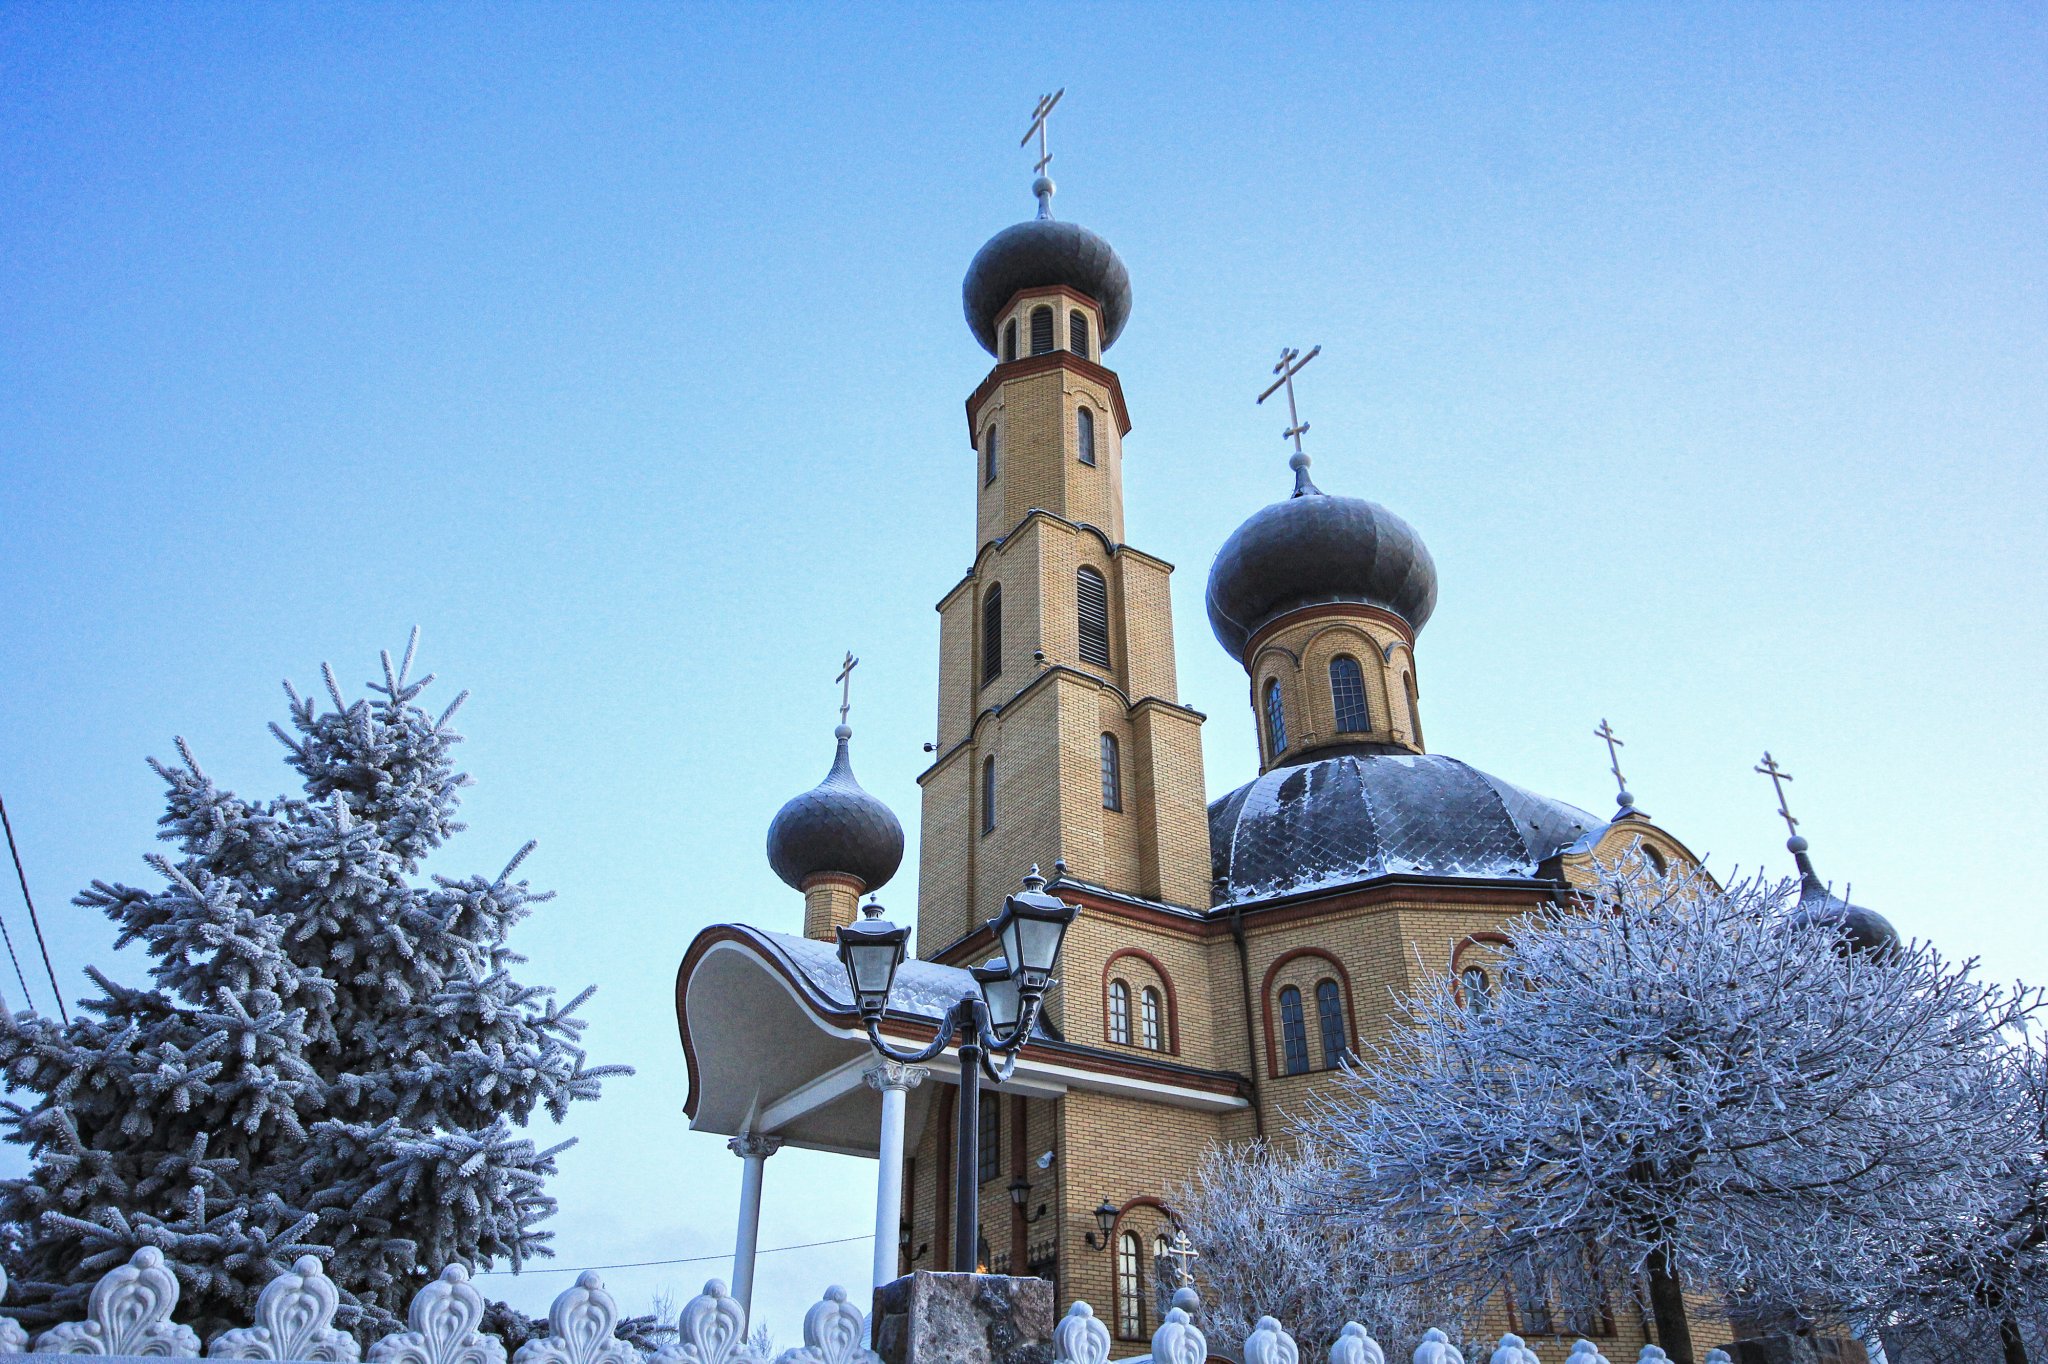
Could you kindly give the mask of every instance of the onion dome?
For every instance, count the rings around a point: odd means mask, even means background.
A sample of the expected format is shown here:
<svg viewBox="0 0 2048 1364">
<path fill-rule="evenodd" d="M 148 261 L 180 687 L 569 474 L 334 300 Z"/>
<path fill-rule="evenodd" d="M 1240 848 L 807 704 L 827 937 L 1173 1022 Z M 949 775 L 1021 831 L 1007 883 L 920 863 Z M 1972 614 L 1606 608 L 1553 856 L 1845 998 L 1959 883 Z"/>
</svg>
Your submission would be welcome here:
<svg viewBox="0 0 2048 1364">
<path fill-rule="evenodd" d="M 1099 346 L 1105 350 L 1117 340 L 1128 319 L 1131 307 L 1131 283 L 1124 263 L 1104 238 L 1077 224 L 1052 219 L 1044 207 L 1040 217 L 1008 227 L 989 240 L 973 258 L 963 283 L 964 314 L 976 340 L 993 355 L 998 353 L 996 322 L 1004 307 L 1023 289 L 1067 286 L 1095 300 L 1101 311 Z M 1050 182 L 1042 180 L 1041 204 L 1050 204 Z"/>
<path fill-rule="evenodd" d="M 1444 755 L 1422 755 L 1362 743 L 1352 751 L 1270 770 L 1212 804 L 1209 809 L 1215 901 L 1223 905 L 1331 888 L 1391 875 L 1490 880 L 1538 879 L 1542 864 L 1606 822 L 1582 809 L 1533 793 Z"/>
<path fill-rule="evenodd" d="M 1271 620 L 1299 608 L 1328 603 L 1352 603 L 1378 607 L 1396 614 L 1418 634 L 1433 611 L 1438 591 L 1435 565 L 1419 535 L 1409 524 L 1376 502 L 1324 493 L 1307 478 L 1308 457 L 1297 453 L 1292 462 L 1298 479 L 1292 497 L 1261 509 L 1241 525 L 1224 544 L 1211 569 L 1206 596 L 1209 620 L 1219 643 L 1241 662 L 1250 637 Z"/>
<path fill-rule="evenodd" d="M 1800 895 L 1791 917 L 1793 924 L 1824 926 L 1840 932 L 1847 950 L 1876 957 L 1888 957 L 1900 951 L 1902 941 L 1898 932 L 1884 916 L 1835 895 L 1819 880 L 1807 851 L 1807 839 L 1796 834 L 1787 841 L 1787 849 L 1793 853 L 1800 872 Z"/>
<path fill-rule="evenodd" d="M 857 878 L 866 890 L 876 890 L 894 876 L 904 853 L 903 827 L 887 805 L 861 788 L 851 769 L 849 753 L 850 728 L 843 724 L 836 729 L 837 752 L 829 773 L 818 786 L 788 801 L 775 816 L 767 833 L 767 854 L 771 867 L 783 881 L 800 891 L 813 876 L 832 872 Z"/>
</svg>

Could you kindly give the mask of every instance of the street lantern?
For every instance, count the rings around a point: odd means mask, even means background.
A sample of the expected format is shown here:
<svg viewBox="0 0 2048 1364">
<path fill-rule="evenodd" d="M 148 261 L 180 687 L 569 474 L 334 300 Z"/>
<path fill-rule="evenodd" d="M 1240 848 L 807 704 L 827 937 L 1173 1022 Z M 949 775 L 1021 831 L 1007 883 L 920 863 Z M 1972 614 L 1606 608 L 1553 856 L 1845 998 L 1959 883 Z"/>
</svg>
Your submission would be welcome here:
<svg viewBox="0 0 2048 1364">
<path fill-rule="evenodd" d="M 1013 1206 L 1020 1208 L 1024 1207 L 1032 1186 L 1028 1179 L 1022 1175 L 1018 1175 L 1009 1182 L 1007 1189 Z"/>
<path fill-rule="evenodd" d="M 1024 892 L 1006 897 L 1002 913 L 994 923 L 995 935 L 1005 957 L 1017 974 L 1024 989 L 1044 990 L 1049 982 L 1066 931 L 1079 909 L 1043 892 L 1044 880 L 1035 870 L 1024 879 Z"/>
<path fill-rule="evenodd" d="M 895 973 L 905 958 L 909 930 L 881 919 L 882 907 L 872 899 L 864 908 L 864 918 L 837 929 L 838 955 L 852 984 L 859 1010 L 864 1020 L 878 1019 L 884 1011 Z"/>
<path fill-rule="evenodd" d="M 1101 1249 L 1107 1248 L 1119 1214 L 1119 1209 L 1105 1197 L 1092 1212 L 1100 1234 L 1099 1240 L 1095 1233 L 1086 1233 L 1085 1240 L 1092 1248 Z"/>
<path fill-rule="evenodd" d="M 978 1223 L 980 1085 L 984 1074 L 991 1083 L 1004 1084 L 1014 1072 L 1018 1055 L 1033 1032 L 1065 932 L 1079 908 L 1044 892 L 1046 882 L 1035 866 L 1023 880 L 1023 893 L 1006 897 L 1003 913 L 990 925 L 1005 953 L 971 970 L 977 992 L 965 994 L 941 1018 L 936 1036 L 921 1049 L 898 1049 L 882 1038 L 880 1025 L 895 972 L 904 960 L 908 931 L 880 920 L 880 906 L 869 904 L 864 920 L 837 929 L 838 955 L 846 971 L 872 1048 L 889 1060 L 917 1065 L 936 1057 L 957 1038 L 960 1073 L 954 1188 L 953 1272 L 975 1273 Z M 1012 1199 L 1021 1207 L 1030 1185 L 1021 1179 L 1009 1186 Z"/>
<path fill-rule="evenodd" d="M 999 1035 L 1014 1028 L 1022 1012 L 1022 986 L 1009 969 L 1007 961 L 1001 957 L 993 957 L 970 971 L 977 984 L 988 1011 L 991 1028 Z"/>
</svg>

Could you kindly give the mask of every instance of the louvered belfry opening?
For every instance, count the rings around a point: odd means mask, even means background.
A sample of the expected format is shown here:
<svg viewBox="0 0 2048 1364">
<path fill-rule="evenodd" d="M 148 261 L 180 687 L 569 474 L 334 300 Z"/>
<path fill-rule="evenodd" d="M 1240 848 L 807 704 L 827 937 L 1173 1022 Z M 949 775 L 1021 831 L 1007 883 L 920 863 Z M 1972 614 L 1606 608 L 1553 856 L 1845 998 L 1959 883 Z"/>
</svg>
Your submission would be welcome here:
<svg viewBox="0 0 2048 1364">
<path fill-rule="evenodd" d="M 999 584 L 990 588 L 984 599 L 982 615 L 982 684 L 986 685 L 1000 675 L 1002 668 L 1002 611 L 1001 588 Z"/>
<path fill-rule="evenodd" d="M 1006 322 L 1003 333 L 1002 357 L 1005 362 L 1017 360 L 1017 348 L 1018 332 L 1016 319 L 1014 317 Z"/>
<path fill-rule="evenodd" d="M 1086 359 L 1089 354 L 1089 325 L 1085 314 L 1078 310 L 1070 311 L 1069 349 Z"/>
<path fill-rule="evenodd" d="M 1039 306 L 1031 312 L 1031 355 L 1047 354 L 1054 349 L 1055 333 L 1055 315 L 1050 306 Z"/>
<path fill-rule="evenodd" d="M 1077 570 L 1076 581 L 1077 613 L 1079 625 L 1079 654 L 1084 662 L 1106 669 L 1111 667 L 1107 587 L 1104 577 L 1092 567 L 1084 566 Z"/>
</svg>

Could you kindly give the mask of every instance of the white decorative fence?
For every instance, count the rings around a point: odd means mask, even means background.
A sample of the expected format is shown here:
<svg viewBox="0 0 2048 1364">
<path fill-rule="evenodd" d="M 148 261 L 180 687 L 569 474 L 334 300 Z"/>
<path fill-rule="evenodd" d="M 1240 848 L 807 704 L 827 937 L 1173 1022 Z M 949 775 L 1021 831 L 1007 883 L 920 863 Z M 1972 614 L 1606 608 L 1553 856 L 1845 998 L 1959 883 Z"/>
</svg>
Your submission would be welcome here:
<svg viewBox="0 0 2048 1364">
<path fill-rule="evenodd" d="M 190 1327 L 170 1321 L 179 1297 L 178 1280 L 157 1249 L 146 1247 L 101 1278 L 90 1296 L 85 1320 L 57 1325 L 30 1341 L 19 1323 L 0 1315 L 0 1357 L 61 1354 L 133 1359 L 223 1359 L 362 1364 L 358 1340 L 333 1326 L 340 1296 L 315 1257 L 305 1257 L 266 1286 L 257 1299 L 254 1325 L 223 1331 L 204 1347 Z M 804 1315 L 801 1344 L 770 1359 L 748 1345 L 746 1315 L 721 1281 L 713 1280 L 680 1311 L 675 1341 L 650 1354 L 615 1336 L 619 1310 L 596 1273 L 586 1272 L 550 1306 L 547 1334 L 518 1346 L 510 1364 L 880 1364 L 866 1345 L 866 1318 L 837 1285 Z M 508 1364 L 505 1344 L 479 1329 L 487 1305 L 461 1266 L 451 1265 L 413 1297 L 405 1329 L 378 1340 L 368 1351 L 368 1364 Z M 1208 1340 L 1187 1309 L 1200 1303 L 1185 1289 L 1151 1339 L 1150 1364 L 1208 1364 Z M 1054 1364 L 1107 1364 L 1111 1335 L 1086 1302 L 1076 1302 L 1054 1328 Z M 1243 1364 L 1301 1364 L 1298 1344 L 1273 1317 L 1261 1317 L 1242 1347 Z M 1388 1364 L 1385 1352 L 1361 1324 L 1348 1323 L 1329 1351 L 1329 1364 Z M 1431 1329 L 1412 1354 L 1412 1364 L 1468 1364 L 1468 1358 L 1441 1330 Z M 1507 1335 L 1483 1361 L 1475 1354 L 1469 1364 L 1544 1364 L 1519 1336 Z M 1563 1364 L 1612 1364 L 1591 1341 L 1579 1340 Z M 1654 1364 L 1667 1356 L 1655 1345 L 1643 1347 L 1636 1364 Z M 1724 1351 L 1709 1350 L 1703 1364 L 1731 1364 Z M 0 1270 L 0 1299 L 4 1299 L 7 1277 Z"/>
</svg>

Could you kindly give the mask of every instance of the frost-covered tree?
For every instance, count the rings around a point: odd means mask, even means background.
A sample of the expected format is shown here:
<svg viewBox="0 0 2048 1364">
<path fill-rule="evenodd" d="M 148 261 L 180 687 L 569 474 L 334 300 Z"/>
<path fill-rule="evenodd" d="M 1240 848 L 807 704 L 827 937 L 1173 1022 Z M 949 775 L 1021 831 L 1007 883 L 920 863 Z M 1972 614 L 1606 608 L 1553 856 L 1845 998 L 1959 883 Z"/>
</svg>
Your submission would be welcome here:
<svg viewBox="0 0 2048 1364">
<path fill-rule="evenodd" d="M 417 702 L 433 677 L 409 678 L 417 631 L 397 667 L 387 655 L 369 698 L 349 701 L 323 664 L 327 705 L 287 688 L 290 729 L 274 725 L 304 794 L 255 803 L 219 788 L 180 739 L 178 764 L 151 763 L 168 788 L 161 833 L 177 856 L 148 858 L 163 883 L 150 889 L 96 881 L 76 902 L 103 912 L 152 959 L 146 989 L 88 972 L 101 995 L 84 1001 L 69 1027 L 30 1012 L 0 1018 L 0 1066 L 16 1098 L 0 1114 L 9 1140 L 28 1148 L 29 1173 L 0 1184 L 0 1217 L 29 1229 L 16 1284 L 48 1314 L 76 1309 L 97 1274 L 145 1244 L 160 1247 L 182 1276 L 180 1316 L 202 1325 L 247 1317 L 258 1289 L 302 1252 L 317 1252 L 348 1296 L 343 1324 L 388 1330 L 427 1275 L 456 1260 L 478 1266 L 548 1253 L 538 1223 L 554 1210 L 543 1186 L 564 1144 L 542 1150 L 517 1132 L 538 1109 L 561 1121 L 574 1101 L 597 1098 L 600 1078 L 624 1069 L 587 1065 L 574 1012 L 590 990 L 559 1006 L 550 990 L 518 981 L 507 934 L 544 896 L 514 877 L 531 844 L 494 877 L 421 876 L 423 862 L 460 828 L 452 719 L 466 692 L 435 717 Z"/>
<path fill-rule="evenodd" d="M 1327 1146 L 1306 1135 L 1290 1147 L 1258 1142 L 1209 1149 L 1192 1177 L 1173 1194 L 1174 1212 L 1202 1257 L 1193 1265 L 1204 1296 L 1206 1330 L 1214 1341 L 1242 1342 L 1262 1315 L 1275 1316 L 1298 1339 L 1305 1357 L 1323 1358 L 1350 1320 L 1364 1324 L 1394 1356 L 1415 1345 L 1428 1327 L 1463 1328 L 1455 1299 L 1434 1293 L 1428 1274 L 1391 1237 L 1391 1225 L 1383 1219 L 1351 1216 L 1339 1224 L 1318 1212 L 1313 1201 L 1337 1174 Z"/>
<path fill-rule="evenodd" d="M 1701 873 L 1658 877 L 1633 859 L 1605 872 L 1582 904 L 1515 922 L 1497 989 L 1475 1010 L 1441 977 L 1407 1005 L 1407 1025 L 1352 1072 L 1312 1121 L 1336 1166 L 1318 1205 L 1340 1221 L 1390 1222 L 1438 1280 L 1479 1296 L 1507 1285 L 1604 1278 L 1604 1291 L 1621 1296 L 1643 1283 L 1661 1344 L 1681 1364 L 1694 1358 L 1686 1312 L 1732 1291 L 1752 1307 L 1826 1317 L 1843 1306 L 1807 1295 L 1810 1285 L 1843 1285 L 1842 1247 L 1958 1221 L 1979 1205 L 2005 1146 L 1983 1070 L 2004 1032 L 2035 1010 L 2035 999 L 1986 985 L 1920 944 L 1875 957 L 1853 953 L 1838 931 L 1790 916 L 1790 887 L 1751 880 L 1722 889 Z M 1852 1267 L 1874 1275 L 1898 1273 L 1886 1257 L 1864 1256 Z M 1854 1297 L 1881 1296 L 1886 1284 L 1863 1284 Z"/>
</svg>

